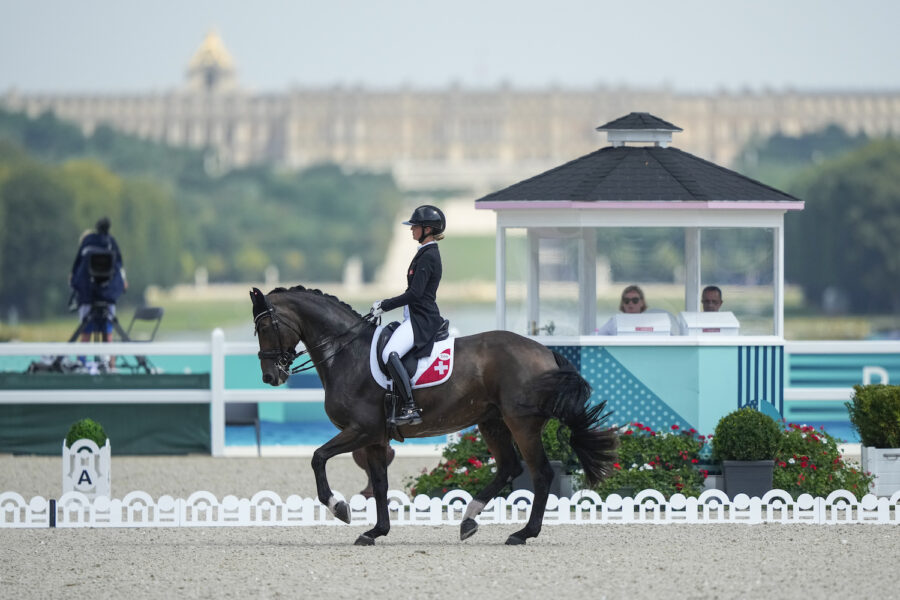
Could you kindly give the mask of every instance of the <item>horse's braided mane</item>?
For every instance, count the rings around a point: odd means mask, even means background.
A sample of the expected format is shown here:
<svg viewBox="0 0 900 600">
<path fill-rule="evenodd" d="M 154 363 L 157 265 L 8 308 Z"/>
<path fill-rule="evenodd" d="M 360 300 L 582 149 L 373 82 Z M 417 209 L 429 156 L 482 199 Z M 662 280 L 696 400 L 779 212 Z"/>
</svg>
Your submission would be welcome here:
<svg viewBox="0 0 900 600">
<path fill-rule="evenodd" d="M 272 290 L 270 293 L 301 292 L 305 292 L 315 294 L 332 300 L 336 302 L 347 309 L 352 313 L 361 318 L 363 316 L 360 314 L 348 304 L 335 296 L 325 293 L 320 290 L 307 288 L 301 285 L 297 285 L 287 289 L 282 287 L 278 287 Z"/>
</svg>

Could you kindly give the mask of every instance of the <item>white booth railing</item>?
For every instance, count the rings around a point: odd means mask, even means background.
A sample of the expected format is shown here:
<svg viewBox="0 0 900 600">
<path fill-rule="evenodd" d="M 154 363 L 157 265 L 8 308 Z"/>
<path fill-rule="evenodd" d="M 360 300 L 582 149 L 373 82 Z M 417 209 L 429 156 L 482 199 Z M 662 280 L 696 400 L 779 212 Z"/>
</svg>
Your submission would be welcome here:
<svg viewBox="0 0 900 600">
<path fill-rule="evenodd" d="M 78 390 L 51 389 L 43 390 L 0 390 L 0 404 L 37 404 L 94 403 L 101 404 L 126 402 L 131 403 L 210 403 L 210 416 L 211 452 L 213 456 L 225 456 L 225 402 L 324 402 L 324 393 L 322 389 L 273 388 L 269 389 L 225 389 L 225 357 L 236 355 L 256 355 L 259 349 L 256 342 L 226 342 L 222 329 L 214 329 L 209 342 L 113 342 L 102 345 L 102 354 L 112 355 L 181 356 L 211 356 L 209 389 L 168 389 L 136 390 L 132 389 Z M 98 345 L 87 342 L 69 343 L 0 343 L 0 356 L 57 356 L 98 354 Z"/>
</svg>

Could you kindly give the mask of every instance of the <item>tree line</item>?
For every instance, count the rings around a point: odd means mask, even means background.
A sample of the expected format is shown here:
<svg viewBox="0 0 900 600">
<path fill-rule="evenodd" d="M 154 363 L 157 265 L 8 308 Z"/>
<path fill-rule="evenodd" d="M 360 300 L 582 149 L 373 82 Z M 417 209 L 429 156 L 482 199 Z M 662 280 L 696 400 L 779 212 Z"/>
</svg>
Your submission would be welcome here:
<svg viewBox="0 0 900 600">
<path fill-rule="evenodd" d="M 210 151 L 168 147 L 99 127 L 90 136 L 48 114 L 33 118 L 0 110 L 0 312 L 15 307 L 24 317 L 37 318 L 64 312 L 68 295 L 67 279 L 80 233 L 106 214 L 124 254 L 132 298 L 140 297 L 147 285 L 167 286 L 192 279 L 198 267 L 206 268 L 210 282 L 260 280 L 266 266 L 276 265 L 283 281 L 339 280 L 348 257 L 359 256 L 365 279 L 371 279 L 387 251 L 395 217 L 404 200 L 390 174 L 345 172 L 337 165 L 321 165 L 302 171 L 283 171 L 263 164 L 218 175 L 212 167 Z M 900 311 L 900 258 L 894 244 L 900 235 L 900 140 L 868 140 L 833 126 L 799 138 L 777 135 L 747 146 L 736 170 L 806 200 L 806 210 L 786 215 L 786 280 L 803 287 L 808 306 L 857 313 L 879 313 Z M 621 231 L 598 239 L 599 250 L 613 257 L 614 278 L 626 280 L 633 270 L 663 280 L 669 280 L 683 261 L 683 239 L 661 230 L 633 244 Z M 739 252 L 720 252 L 721 247 L 759 245 L 730 235 L 704 247 L 703 264 L 712 266 L 711 279 L 725 283 L 729 276 L 767 277 L 768 257 Z"/>
<path fill-rule="evenodd" d="M 48 114 L 35 118 L 0 110 L 0 310 L 4 315 L 12 306 L 25 318 L 38 318 L 65 313 L 69 291 L 68 277 L 80 235 L 105 214 L 112 222 L 111 230 L 122 250 L 129 281 L 129 296 L 136 301 L 148 285 L 166 286 L 193 279 L 196 268 L 205 267 L 210 282 L 261 280 L 268 265 L 276 266 L 283 281 L 338 280 L 349 257 L 361 258 L 364 278 L 371 279 L 386 253 L 396 216 L 404 199 L 389 173 L 347 173 L 335 165 L 321 165 L 302 171 L 281 171 L 265 164 L 218 175 L 211 167 L 210 151 L 166 147 L 100 126 L 88 137 L 77 128 Z"/>
</svg>

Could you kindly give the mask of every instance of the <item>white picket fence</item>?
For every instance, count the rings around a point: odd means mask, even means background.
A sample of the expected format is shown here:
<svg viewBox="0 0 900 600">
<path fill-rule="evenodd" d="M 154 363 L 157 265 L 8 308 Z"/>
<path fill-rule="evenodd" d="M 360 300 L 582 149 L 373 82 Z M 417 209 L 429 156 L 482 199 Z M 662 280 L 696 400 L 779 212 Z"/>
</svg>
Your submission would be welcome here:
<svg viewBox="0 0 900 600">
<path fill-rule="evenodd" d="M 761 498 L 740 494 L 732 501 L 720 490 L 707 490 L 697 498 L 674 495 L 668 500 L 657 490 L 645 490 L 625 499 L 613 493 L 604 500 L 593 491 L 583 490 L 568 498 L 550 496 L 543 522 L 547 525 L 568 524 L 715 524 L 730 523 L 753 524 L 770 523 L 793 524 L 900 524 L 900 491 L 888 498 L 867 495 L 858 501 L 848 490 L 835 491 L 825 498 L 802 495 L 796 500 L 783 490 L 771 490 Z M 28 501 L 15 492 L 0 493 L 0 528 L 151 527 L 301 526 L 342 525 L 319 500 L 292 495 L 285 500 L 272 491 L 262 491 L 247 499 L 229 495 L 220 501 L 211 492 L 197 491 L 185 499 L 162 496 L 156 501 L 146 492 L 135 491 L 118 500 L 100 496 L 92 501 L 80 492 L 67 492 L 57 500 L 35 497 Z M 419 495 L 411 498 L 401 491 L 389 491 L 389 505 L 392 525 L 459 525 L 472 496 L 465 491 L 453 489 L 440 499 Z M 481 524 L 526 522 L 533 500 L 532 492 L 518 489 L 507 497 L 492 500 L 477 519 Z M 375 501 L 356 494 L 349 501 L 352 525 L 372 525 L 376 519 Z"/>
</svg>

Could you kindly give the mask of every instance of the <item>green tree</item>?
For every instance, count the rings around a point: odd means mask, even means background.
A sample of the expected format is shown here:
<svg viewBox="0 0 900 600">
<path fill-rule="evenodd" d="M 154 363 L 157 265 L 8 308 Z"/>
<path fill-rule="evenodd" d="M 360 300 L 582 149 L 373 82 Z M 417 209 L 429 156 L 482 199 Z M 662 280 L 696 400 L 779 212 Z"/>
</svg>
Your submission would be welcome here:
<svg viewBox="0 0 900 600">
<path fill-rule="evenodd" d="M 900 239 L 900 180 L 896 175 L 900 170 L 900 141 L 889 140 L 875 142 L 835 160 L 824 163 L 805 173 L 791 189 L 793 194 L 806 200 L 806 210 L 786 216 L 786 278 L 802 285 L 808 301 L 821 306 L 824 292 L 830 288 L 849 300 L 849 310 L 855 313 L 900 312 L 900 290 L 896 283 L 900 278 L 900 255 L 896 248 L 896 240 Z"/>
<path fill-rule="evenodd" d="M 0 243 L 0 305 L 7 310 L 14 307 L 25 318 L 36 318 L 59 312 L 65 307 L 68 294 L 67 280 L 73 257 L 72 244 L 77 241 L 78 233 L 73 223 L 72 194 L 60 181 L 58 174 L 48 167 L 30 165 L 15 172 L 0 188 L 0 201 L 3 217 L 3 237 Z"/>
</svg>

